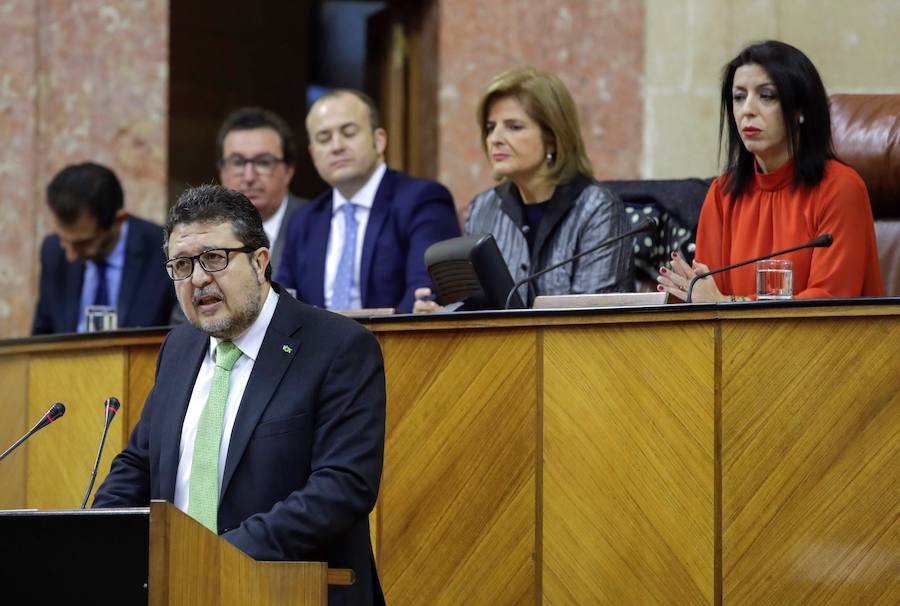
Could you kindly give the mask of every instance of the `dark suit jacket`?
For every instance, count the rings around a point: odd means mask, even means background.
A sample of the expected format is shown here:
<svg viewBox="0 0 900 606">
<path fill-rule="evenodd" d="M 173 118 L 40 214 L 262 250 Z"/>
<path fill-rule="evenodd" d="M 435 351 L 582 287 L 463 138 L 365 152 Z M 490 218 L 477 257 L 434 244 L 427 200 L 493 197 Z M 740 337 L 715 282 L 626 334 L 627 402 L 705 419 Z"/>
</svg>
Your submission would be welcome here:
<svg viewBox="0 0 900 606">
<path fill-rule="evenodd" d="M 357 582 L 350 586 L 329 589 L 329 604 L 381 604 L 383 599 L 372 556 L 367 515 L 375 504 L 382 471 L 385 415 L 385 390 L 383 361 L 379 345 L 372 334 L 350 319 L 305 305 L 283 294 L 264 338 L 234 424 L 220 494 L 218 525 L 223 537 L 257 560 L 326 560 L 330 566 L 353 568 Z M 210 343 L 208 336 L 187 324 L 173 328 L 160 349 L 155 383 L 128 444 L 112 463 L 110 473 L 96 494 L 93 507 L 147 506 L 150 499 L 174 500 L 181 428 L 199 368 Z"/>
<path fill-rule="evenodd" d="M 163 231 L 159 226 L 135 217 L 129 217 L 124 264 L 117 307 L 119 327 L 143 327 L 168 325 L 171 312 L 176 300 L 174 287 L 165 269 L 166 258 L 163 252 Z M 85 262 L 68 263 L 57 235 L 49 235 L 41 246 L 41 265 L 40 288 L 32 330 L 32 334 L 76 332 Z"/>
<path fill-rule="evenodd" d="M 309 202 L 307 199 L 300 198 L 289 193 L 288 195 L 287 206 L 275 243 L 271 246 L 270 255 L 273 277 L 278 269 L 286 237 L 288 225 L 291 217 L 295 211 L 303 205 Z"/>
<path fill-rule="evenodd" d="M 400 172 L 387 170 L 377 190 L 364 237 L 360 271 L 361 304 L 367 308 L 392 307 L 405 312 L 411 311 L 414 301 L 414 290 L 419 287 L 434 288 L 424 263 L 424 252 L 432 243 L 458 236 L 460 232 L 452 196 L 444 186 L 434 181 L 412 178 Z M 319 307 L 324 307 L 324 282 L 326 258 L 332 215 L 332 190 L 328 190 L 295 213 L 291 220 L 277 279 L 283 286 L 296 289 L 298 299 Z"/>
</svg>

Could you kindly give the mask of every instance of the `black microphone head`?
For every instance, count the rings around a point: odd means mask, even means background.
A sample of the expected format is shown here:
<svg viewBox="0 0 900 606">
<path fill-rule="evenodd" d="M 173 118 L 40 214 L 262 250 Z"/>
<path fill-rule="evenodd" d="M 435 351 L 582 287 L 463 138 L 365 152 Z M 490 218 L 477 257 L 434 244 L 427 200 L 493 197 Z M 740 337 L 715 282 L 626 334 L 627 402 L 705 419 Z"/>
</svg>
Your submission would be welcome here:
<svg viewBox="0 0 900 606">
<path fill-rule="evenodd" d="M 106 427 L 109 427 L 116 414 L 120 407 L 120 402 L 115 396 L 109 396 L 104 403 L 104 410 Z"/>
<path fill-rule="evenodd" d="M 809 243 L 809 247 L 830 247 L 834 241 L 830 233 L 823 233 Z"/>
<path fill-rule="evenodd" d="M 54 403 L 48 411 L 46 416 L 52 421 L 54 421 L 64 415 L 66 410 L 64 404 L 58 402 Z"/>
<path fill-rule="evenodd" d="M 35 432 L 55 421 L 64 415 L 66 409 L 62 403 L 57 402 L 53 404 L 35 425 L 32 429 L 31 433 Z"/>
<path fill-rule="evenodd" d="M 647 232 L 654 231 L 658 228 L 659 224 L 659 220 L 655 217 L 647 217 L 639 228 L 640 232 Z"/>
</svg>

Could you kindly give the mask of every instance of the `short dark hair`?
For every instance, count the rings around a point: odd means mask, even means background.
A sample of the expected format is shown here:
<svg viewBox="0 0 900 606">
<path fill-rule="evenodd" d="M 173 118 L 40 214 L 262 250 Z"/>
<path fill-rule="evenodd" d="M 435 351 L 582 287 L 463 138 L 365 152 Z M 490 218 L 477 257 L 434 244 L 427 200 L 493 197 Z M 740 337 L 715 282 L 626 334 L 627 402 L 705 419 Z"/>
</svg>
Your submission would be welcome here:
<svg viewBox="0 0 900 606">
<path fill-rule="evenodd" d="M 242 107 L 228 115 L 221 126 L 217 135 L 217 163 L 221 164 L 224 159 L 224 141 L 228 134 L 233 131 L 263 128 L 269 128 L 275 131 L 280 138 L 282 150 L 282 157 L 285 165 L 289 166 L 293 165 L 296 157 L 296 145 L 293 132 L 287 122 L 277 114 L 267 109 L 259 107 Z"/>
<path fill-rule="evenodd" d="M 345 88 L 338 88 L 327 92 L 318 97 L 312 105 L 314 105 L 320 101 L 345 95 L 353 96 L 360 100 L 367 107 L 369 115 L 370 127 L 373 132 L 381 126 L 380 112 L 374 99 L 367 94 L 357 89 Z"/>
<path fill-rule="evenodd" d="M 108 167 L 88 162 L 80 164 L 67 166 L 55 175 L 47 186 L 47 204 L 59 222 L 65 225 L 69 225 L 77 221 L 80 216 L 87 213 L 96 219 L 99 228 L 106 229 L 111 227 L 119 210 L 123 208 L 124 196 L 121 184 L 115 174 Z"/>
<path fill-rule="evenodd" d="M 719 148 L 721 156 L 723 138 L 727 141 L 726 188 L 735 199 L 746 190 L 754 175 L 754 157 L 744 146 L 734 118 L 732 92 L 734 74 L 742 65 L 755 64 L 763 68 L 771 79 L 778 93 L 787 140 L 794 164 L 794 186 L 814 186 L 823 179 L 827 159 L 835 157 L 831 134 L 831 123 L 827 93 L 817 70 L 808 57 L 798 49 L 780 41 L 770 40 L 748 46 L 723 68 L 721 97 Z M 803 115 L 802 124 L 797 119 L 797 115 Z"/>
<path fill-rule="evenodd" d="M 227 189 L 217 185 L 207 184 L 185 190 L 179 197 L 175 205 L 170 209 L 164 229 L 164 250 L 167 257 L 169 238 L 176 225 L 194 223 L 229 223 L 235 236 L 245 246 L 255 249 L 269 247 L 269 240 L 264 230 L 259 212 L 245 195 L 237 191 Z M 271 262 L 265 269 L 265 279 L 271 281 Z"/>
</svg>

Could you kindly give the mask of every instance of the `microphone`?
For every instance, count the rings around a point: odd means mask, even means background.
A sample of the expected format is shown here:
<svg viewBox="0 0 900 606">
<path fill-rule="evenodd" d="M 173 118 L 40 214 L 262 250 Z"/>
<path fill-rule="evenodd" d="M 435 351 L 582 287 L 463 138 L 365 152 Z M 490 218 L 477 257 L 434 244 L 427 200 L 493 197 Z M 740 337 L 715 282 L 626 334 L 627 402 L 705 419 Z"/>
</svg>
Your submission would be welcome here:
<svg viewBox="0 0 900 606">
<path fill-rule="evenodd" d="M 698 274 L 690 281 L 687 291 L 687 303 L 692 303 L 692 291 L 695 284 L 698 280 L 720 273 L 763 260 L 775 257 L 807 248 L 830 247 L 834 241 L 830 233 L 825 233 L 804 244 L 747 260 L 733 264 L 714 270 Z"/>
<path fill-rule="evenodd" d="M 88 487 L 81 504 L 80 508 L 85 509 L 88 498 L 94 485 L 98 468 L 110 425 L 120 407 L 120 403 L 118 399 L 112 396 L 107 398 L 104 404 L 105 408 L 105 421 L 98 451 L 92 470 Z"/>
<path fill-rule="evenodd" d="M 504 309 L 509 309 L 514 293 L 523 285 L 553 270 L 599 250 L 624 239 L 642 232 L 651 231 L 657 227 L 658 223 L 657 219 L 650 217 L 632 229 L 620 235 L 609 238 L 590 248 L 555 264 L 525 277 L 515 282 L 508 294 Z"/>
<path fill-rule="evenodd" d="M 64 415 L 65 411 L 65 406 L 61 403 L 54 403 L 37 423 L 24 435 L 4 452 L 0 456 L 1 461 L 32 435 L 41 429 Z"/>
</svg>

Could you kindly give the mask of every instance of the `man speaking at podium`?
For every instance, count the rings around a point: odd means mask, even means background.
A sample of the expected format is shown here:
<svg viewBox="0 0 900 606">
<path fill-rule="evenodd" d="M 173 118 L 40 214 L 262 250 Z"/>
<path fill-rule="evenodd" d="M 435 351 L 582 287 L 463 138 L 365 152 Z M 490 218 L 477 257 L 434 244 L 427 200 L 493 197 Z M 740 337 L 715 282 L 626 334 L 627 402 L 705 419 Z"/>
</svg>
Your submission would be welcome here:
<svg viewBox="0 0 900 606">
<path fill-rule="evenodd" d="M 352 320 L 300 303 L 271 282 L 270 255 L 259 213 L 242 193 L 208 185 L 185 191 L 171 210 L 165 227 L 167 267 L 181 306 L 191 325 L 174 327 L 161 347 L 154 384 L 126 448 L 113 461 L 110 473 L 97 492 L 93 507 L 147 506 L 151 499 L 166 499 L 257 560 L 324 560 L 332 567 L 353 568 L 357 581 L 350 587 L 329 587 L 330 604 L 380 604 L 384 601 L 372 555 L 367 517 L 376 502 L 383 461 L 385 401 L 383 358 L 374 336 Z"/>
</svg>

